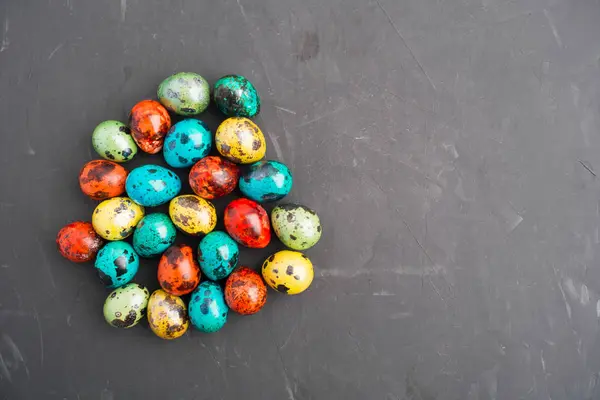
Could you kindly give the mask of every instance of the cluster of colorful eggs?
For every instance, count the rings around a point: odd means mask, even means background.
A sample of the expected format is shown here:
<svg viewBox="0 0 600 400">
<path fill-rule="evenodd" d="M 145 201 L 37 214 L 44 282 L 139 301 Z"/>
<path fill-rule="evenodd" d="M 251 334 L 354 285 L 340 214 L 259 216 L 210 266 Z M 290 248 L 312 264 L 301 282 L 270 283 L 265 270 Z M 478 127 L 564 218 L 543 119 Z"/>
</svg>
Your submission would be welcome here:
<svg viewBox="0 0 600 400">
<path fill-rule="evenodd" d="M 113 327 L 129 328 L 137 324 L 146 314 L 152 331 L 161 338 L 173 339 L 184 335 L 190 323 L 202 332 L 216 332 L 224 326 L 230 309 L 242 315 L 255 314 L 265 305 L 267 294 L 265 282 L 275 291 L 291 295 L 306 291 L 314 277 L 313 265 L 301 251 L 314 246 L 322 235 L 319 216 L 308 207 L 296 204 L 281 204 L 274 207 L 270 216 L 259 203 L 280 200 L 291 191 L 292 176 L 287 166 L 275 160 L 263 160 L 267 145 L 260 129 L 251 119 L 260 112 L 260 99 L 254 86 L 243 76 L 229 75 L 218 80 L 213 89 L 213 98 L 219 110 L 228 117 L 217 129 L 214 140 L 219 156 L 210 156 L 213 140 L 210 130 L 201 120 L 188 118 L 172 125 L 169 111 L 187 117 L 200 114 L 207 108 L 211 97 L 209 83 L 196 73 L 179 73 L 166 78 L 158 88 L 158 101 L 144 100 L 136 104 L 130 112 L 129 126 L 117 121 L 104 121 L 95 128 L 92 138 L 93 148 L 105 159 L 89 161 L 80 172 L 79 183 L 84 194 L 100 202 L 93 212 L 91 222 L 77 221 L 62 227 L 56 239 L 60 254 L 75 263 L 95 260 L 95 269 L 106 288 L 113 289 L 104 303 L 104 318 Z M 190 168 L 189 181 L 193 194 L 181 194 L 181 180 L 173 171 L 158 165 L 144 165 L 129 172 L 119 164 L 130 161 L 139 149 L 154 155 L 162 150 L 166 164 L 174 168 Z M 271 226 L 282 243 L 290 249 L 277 252 L 266 259 L 260 274 L 248 267 L 239 265 L 239 245 L 251 248 L 265 248 L 271 240 Z M 139 258 L 160 257 L 156 276 L 161 288 L 150 294 L 146 287 L 132 282 L 139 268 Z M 226 207 L 223 220 L 226 232 L 216 231 L 217 215 L 211 200 L 230 194 L 237 186 L 245 197 L 232 200 Z M 189 235 L 201 236 L 196 257 L 193 248 L 184 244 L 175 244 L 177 230 Z M 146 207 L 154 207 L 169 203 L 168 213 L 146 213 Z M 181 296 L 190 295 L 187 307 Z M 123 241 L 133 234 L 132 244 Z M 242 170 L 238 164 L 248 164 Z"/>
</svg>

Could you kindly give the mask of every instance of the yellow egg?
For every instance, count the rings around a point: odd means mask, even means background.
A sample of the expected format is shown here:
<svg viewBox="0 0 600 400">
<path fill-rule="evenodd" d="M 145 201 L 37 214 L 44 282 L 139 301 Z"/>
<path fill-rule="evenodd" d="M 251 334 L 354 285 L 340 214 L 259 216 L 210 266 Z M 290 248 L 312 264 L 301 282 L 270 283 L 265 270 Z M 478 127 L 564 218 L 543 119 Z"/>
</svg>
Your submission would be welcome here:
<svg viewBox="0 0 600 400">
<path fill-rule="evenodd" d="M 180 195 L 171 200 L 169 207 L 169 215 L 175 226 L 185 233 L 192 235 L 197 235 L 206 234 L 212 231 L 215 227 L 217 220 L 215 208 L 210 202 L 196 195 Z"/>
<path fill-rule="evenodd" d="M 178 338 L 186 332 L 189 326 L 189 322 L 185 304 L 180 297 L 169 294 L 161 289 L 153 292 L 148 301 L 147 310 L 147 316 L 150 328 L 160 338 L 169 340 Z"/>
<path fill-rule="evenodd" d="M 115 197 L 99 203 L 92 215 L 92 224 L 96 232 L 102 237 L 107 240 L 122 240 L 129 236 L 133 231 L 135 227 L 144 215 L 144 208 L 137 204 L 127 197 Z"/>
<path fill-rule="evenodd" d="M 265 156 L 266 148 L 266 144 L 264 136 L 261 130 L 254 122 L 247 118 L 239 117 L 233 117 L 227 119 L 220 124 L 215 135 L 215 141 L 217 149 L 221 155 L 233 162 L 240 164 L 246 164 L 255 162 L 260 160 Z"/>
<path fill-rule="evenodd" d="M 290 295 L 298 294 L 306 290 L 312 282 L 314 277 L 314 272 L 312 262 L 303 254 L 296 251 L 283 250 L 271 255 L 264 263 L 262 267 L 262 274 L 264 279 L 270 287 L 277 291 Z"/>
</svg>

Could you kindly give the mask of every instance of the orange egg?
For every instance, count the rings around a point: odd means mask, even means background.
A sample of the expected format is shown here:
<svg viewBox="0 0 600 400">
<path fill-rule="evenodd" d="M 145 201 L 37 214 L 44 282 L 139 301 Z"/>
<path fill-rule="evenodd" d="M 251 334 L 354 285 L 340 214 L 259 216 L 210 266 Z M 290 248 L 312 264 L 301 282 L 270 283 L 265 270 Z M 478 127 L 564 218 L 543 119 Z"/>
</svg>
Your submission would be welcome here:
<svg viewBox="0 0 600 400">
<path fill-rule="evenodd" d="M 103 200 L 114 197 L 119 196 L 125 192 L 125 182 L 128 174 L 127 170 L 117 163 L 105 160 L 94 160 L 85 164 L 79 175 L 79 182 L 82 192 L 94 200 Z"/>
<path fill-rule="evenodd" d="M 130 112 L 129 121 L 132 137 L 141 150 L 147 153 L 154 154 L 158 153 L 163 148 L 164 139 L 171 126 L 171 120 L 167 111 L 159 102 L 152 100 L 143 100 L 136 104 Z"/>
<path fill-rule="evenodd" d="M 161 287 L 168 293 L 179 296 L 190 293 L 197 287 L 200 282 L 201 272 L 198 264 L 194 256 L 192 248 L 187 245 L 182 244 L 180 245 L 174 245 L 168 248 L 163 254 L 159 263 L 158 270 L 158 280 Z"/>
</svg>

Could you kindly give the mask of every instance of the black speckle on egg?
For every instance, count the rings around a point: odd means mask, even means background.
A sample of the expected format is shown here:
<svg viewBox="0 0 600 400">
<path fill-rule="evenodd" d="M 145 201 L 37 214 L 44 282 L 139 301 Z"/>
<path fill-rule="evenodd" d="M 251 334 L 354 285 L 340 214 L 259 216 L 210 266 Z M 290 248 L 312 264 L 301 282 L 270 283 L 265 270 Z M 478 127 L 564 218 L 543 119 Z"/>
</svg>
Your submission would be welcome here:
<svg viewBox="0 0 600 400">
<path fill-rule="evenodd" d="M 288 287 L 282 284 L 280 284 L 277 286 L 277 290 L 280 292 L 284 293 L 288 293 L 289 289 Z"/>
<path fill-rule="evenodd" d="M 292 265 L 288 265 L 286 270 L 286 274 L 289 275 L 293 275 L 294 271 L 294 267 Z"/>
</svg>

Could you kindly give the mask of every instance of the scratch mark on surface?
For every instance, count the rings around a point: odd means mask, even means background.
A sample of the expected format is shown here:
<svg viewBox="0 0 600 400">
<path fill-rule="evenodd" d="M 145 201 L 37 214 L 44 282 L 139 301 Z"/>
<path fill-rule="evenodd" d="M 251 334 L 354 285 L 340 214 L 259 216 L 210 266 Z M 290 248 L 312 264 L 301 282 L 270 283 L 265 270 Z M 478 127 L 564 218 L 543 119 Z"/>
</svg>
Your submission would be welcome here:
<svg viewBox="0 0 600 400">
<path fill-rule="evenodd" d="M 349 104 L 345 104 L 345 105 L 334 110 L 330 112 L 325 113 L 307 121 L 301 123 L 293 127 L 296 128 L 302 127 L 304 126 L 318 121 L 322 119 L 338 113 L 346 109 L 351 105 Z"/>
<path fill-rule="evenodd" d="M 545 9 L 544 8 L 543 12 L 550 25 L 553 35 L 557 43 L 557 44 L 561 49 L 563 46 L 562 41 L 559 35 L 556 27 L 551 16 L 549 11 Z"/>
<path fill-rule="evenodd" d="M 589 304 L 590 301 L 590 297 L 588 287 L 584 284 L 583 283 L 581 287 L 580 300 L 581 304 L 585 306 L 585 305 Z"/>
<path fill-rule="evenodd" d="M 107 387 L 101 391 L 100 398 L 102 400 L 113 400 L 114 398 L 113 392 Z M 107 381 L 107 386 L 109 383 L 109 381 Z"/>
<path fill-rule="evenodd" d="M 51 270 L 43 247 L 41 243 L 37 237 L 36 236 L 36 241 L 39 249 L 41 253 L 42 257 L 43 264 L 47 271 L 49 275 L 50 279 L 49 279 L 52 286 L 56 291 L 56 287 L 57 288 L 54 280 L 53 275 Z"/>
<path fill-rule="evenodd" d="M 33 308 L 34 314 L 34 319 L 36 320 L 38 328 L 40 343 L 40 362 L 42 368 L 44 364 L 44 343 L 43 332 L 38 312 L 36 308 L 35 307 Z"/>
<path fill-rule="evenodd" d="M 3 338 L 6 344 L 10 347 L 13 359 L 20 362 L 23 366 L 25 370 L 27 376 L 30 380 L 30 373 L 25 361 L 19 349 L 16 345 L 11 338 L 11 337 L 6 334 L 3 334 Z"/>
<path fill-rule="evenodd" d="M 227 379 L 225 371 L 221 363 L 214 355 L 208 346 L 207 346 L 201 341 L 200 340 L 200 345 L 207 351 L 212 359 L 218 367 L 220 369 L 222 376 L 224 382 L 227 383 Z"/>
<path fill-rule="evenodd" d="M 68 326 L 70 327 L 72 326 L 71 323 L 72 316 L 70 313 L 68 316 L 67 314 L 66 321 Z"/>
<path fill-rule="evenodd" d="M 294 115 L 296 115 L 296 112 L 292 110 L 274 105 L 274 109 L 275 108 L 284 112 Z"/>
<path fill-rule="evenodd" d="M 241 0 L 236 0 L 242 16 L 245 22 L 249 25 L 248 18 L 245 12 L 245 10 L 240 1 Z"/>
<path fill-rule="evenodd" d="M 123 22 L 124 22 L 126 18 L 127 6 L 127 0 L 121 0 L 120 2 L 121 20 Z"/>
<path fill-rule="evenodd" d="M 571 307 L 568 302 L 567 298 L 561 283 L 559 281 L 558 284 L 565 306 L 567 314 L 569 319 L 571 319 L 572 315 L 572 312 Z"/>
<path fill-rule="evenodd" d="M 372 293 L 373 296 L 384 296 L 382 297 L 396 296 L 396 294 L 394 293 L 383 290 L 380 290 L 382 291 Z"/>
<path fill-rule="evenodd" d="M 591 174 L 595 177 L 597 176 L 595 172 L 591 169 L 591 167 L 587 165 L 587 164 L 580 160 L 577 161 Z"/>
<path fill-rule="evenodd" d="M 598 300 L 596 306 L 597 318 L 600 318 L 600 300 Z"/>
<path fill-rule="evenodd" d="M 330 277 L 347 278 L 349 279 L 363 276 L 384 274 L 388 274 L 404 276 L 416 276 L 441 275 L 446 274 L 446 267 L 439 265 L 435 265 L 433 266 L 420 267 L 414 266 L 400 266 L 396 268 L 380 269 L 373 269 L 361 268 L 352 270 L 335 268 L 331 269 L 324 269 L 320 270 L 320 276 L 325 277 Z"/>
<path fill-rule="evenodd" d="M 0 371 L 3 377 L 7 380 L 12 383 L 12 380 L 10 372 L 3 358 L 2 353 L 0 353 Z"/>
<path fill-rule="evenodd" d="M 276 154 L 277 158 L 283 162 L 284 162 L 284 159 L 283 154 L 276 135 L 269 130 L 267 130 L 267 134 L 271 141 Z"/>
<path fill-rule="evenodd" d="M 540 358 L 542 369 L 544 373 L 545 375 L 546 373 L 546 363 L 544 357 L 544 353 L 542 349 L 541 351 Z"/>
<path fill-rule="evenodd" d="M 418 59 L 410 47 L 407 43 L 405 39 L 387 12 L 383 7 L 379 1 L 380 0 L 375 0 L 378 6 L 384 14 L 390 24 L 396 32 L 406 48 L 407 48 L 411 56 L 418 66 L 421 71 L 427 79 L 434 91 L 437 91 L 436 87 L 432 80 L 425 70 L 423 66 Z"/>
<path fill-rule="evenodd" d="M 8 49 L 10 44 L 9 37 L 8 39 L 9 24 L 9 20 L 7 16 L 4 21 L 3 31 L 4 29 L 2 40 L 0 46 L 0 53 Z"/>
<path fill-rule="evenodd" d="M 296 323 L 293 328 L 290 332 L 284 343 L 279 347 L 280 350 L 285 348 L 289 342 L 291 338 L 295 332 L 298 326 L 298 323 Z"/>
<path fill-rule="evenodd" d="M 64 46 L 64 42 L 56 46 L 53 51 L 49 54 L 48 59 L 49 60 L 51 60 L 56 53 L 57 52 Z"/>
</svg>

